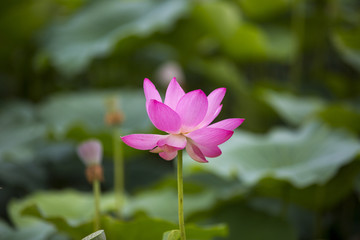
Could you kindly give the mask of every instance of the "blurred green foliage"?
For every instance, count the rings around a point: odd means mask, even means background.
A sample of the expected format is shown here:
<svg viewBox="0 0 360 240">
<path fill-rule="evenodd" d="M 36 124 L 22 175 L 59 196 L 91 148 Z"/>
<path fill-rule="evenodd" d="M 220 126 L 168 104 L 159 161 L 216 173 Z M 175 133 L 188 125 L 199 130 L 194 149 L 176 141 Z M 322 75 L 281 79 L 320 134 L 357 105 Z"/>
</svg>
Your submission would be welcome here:
<svg viewBox="0 0 360 240">
<path fill-rule="evenodd" d="M 84 168 L 75 153 L 76 143 L 89 138 L 99 138 L 104 146 L 104 161 L 105 181 L 102 185 L 102 221 L 107 239 L 177 239 L 176 186 L 173 163 L 164 161 L 154 155 L 125 147 L 126 199 L 121 220 L 115 217 L 112 186 L 113 128 L 105 124 L 109 98 L 115 100 L 125 119 L 119 128 L 122 134 L 156 132 L 147 117 L 141 85 L 145 76 L 154 81 L 162 94 L 169 80 L 175 75 L 186 90 L 201 88 L 207 93 L 218 87 L 227 87 L 223 110 L 219 118 L 242 117 L 247 119 L 230 141 L 222 146 L 223 155 L 207 164 L 199 164 L 185 157 L 185 214 L 189 239 L 281 239 L 359 239 L 360 153 L 360 3 L 356 0 L 214 0 L 206 1 L 166 0 L 2 0 L 0 4 L 0 131 L 0 204 L 0 239 L 11 240 L 23 239 L 56 240 L 81 239 L 91 233 L 93 212 L 90 188 L 83 174 Z M 169 62 L 179 64 L 180 72 L 163 68 Z"/>
</svg>

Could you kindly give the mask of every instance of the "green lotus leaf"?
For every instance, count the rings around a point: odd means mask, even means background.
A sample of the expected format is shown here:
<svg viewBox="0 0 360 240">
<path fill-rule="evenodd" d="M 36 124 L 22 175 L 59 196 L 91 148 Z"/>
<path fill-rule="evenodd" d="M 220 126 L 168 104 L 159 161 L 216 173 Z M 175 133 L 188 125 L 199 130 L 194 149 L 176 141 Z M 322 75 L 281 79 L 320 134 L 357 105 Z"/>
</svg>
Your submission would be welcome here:
<svg viewBox="0 0 360 240">
<path fill-rule="evenodd" d="M 80 72 L 85 69 L 92 59 L 98 57 L 102 57 L 110 53 L 118 42 L 126 37 L 135 36 L 145 36 L 158 31 L 167 29 L 173 25 L 187 10 L 188 2 L 180 0 L 146 1 L 123 1 L 111 0 L 109 1 L 94 1 L 90 3 L 68 20 L 51 27 L 44 35 L 44 49 L 49 55 L 55 66 L 65 74 L 75 74 Z"/>
<path fill-rule="evenodd" d="M 14 224 L 19 227 L 23 227 L 30 226 L 39 221 L 37 219 L 22 216 L 22 211 L 30 206 L 36 205 L 39 211 L 41 211 L 42 215 L 49 217 L 58 217 L 63 218 L 71 227 L 88 221 L 94 217 L 94 204 L 93 195 L 90 193 L 83 193 L 72 190 L 65 190 L 63 191 L 57 191 L 37 192 L 22 200 L 12 200 L 9 204 L 9 213 Z M 105 211 L 114 209 L 114 201 L 112 195 L 107 194 L 102 196 L 101 201 L 101 210 Z"/>
<path fill-rule="evenodd" d="M 38 192 L 23 200 L 13 200 L 9 206 L 10 217 L 17 227 L 21 229 L 26 228 L 30 229 L 36 227 L 40 224 L 44 224 L 48 227 L 52 227 L 49 223 L 62 226 L 57 227 L 59 231 L 65 232 L 76 239 L 80 239 L 88 235 L 92 229 L 92 221 L 94 214 L 93 198 L 92 194 L 86 193 L 82 193 L 72 190 L 65 190 L 67 191 Z M 162 235 L 165 231 L 176 228 L 177 216 L 177 194 L 174 188 L 164 188 L 164 189 L 149 191 L 139 194 L 130 200 L 125 201 L 124 212 L 125 217 L 130 218 L 138 211 L 144 212 L 149 216 L 159 218 L 168 219 L 174 223 L 164 221 L 166 226 L 169 225 L 169 229 L 161 229 L 157 233 Z M 207 192 L 193 194 L 187 194 L 185 202 L 186 206 L 185 211 L 187 215 L 200 211 L 207 210 L 215 204 L 215 192 Z M 194 235 L 205 235 L 194 239 L 211 239 L 213 236 L 226 234 L 226 227 L 222 225 L 217 225 L 206 228 L 199 227 L 189 224 L 189 236 Z M 114 198 L 112 194 L 107 194 L 101 197 L 101 208 L 102 212 L 114 210 Z M 113 239 L 114 233 L 107 230 L 104 225 L 107 239 Z"/>
<path fill-rule="evenodd" d="M 5 240 L 21 240 L 25 239 L 30 240 L 45 240 L 49 239 L 50 236 L 54 236 L 55 231 L 54 227 L 48 224 L 40 222 L 30 227 L 27 227 L 18 229 L 14 229 L 7 225 L 4 221 L 0 220 L 0 239 Z"/>
<path fill-rule="evenodd" d="M 350 105 L 340 104 L 334 104 L 320 110 L 317 114 L 317 117 L 328 124 L 329 125 L 333 127 L 340 128 L 344 128 L 348 130 L 356 133 L 360 133 L 360 111 L 354 107 Z"/>
<path fill-rule="evenodd" d="M 251 186 L 256 184 L 262 179 L 266 177 L 270 177 L 275 179 L 288 181 L 296 187 L 303 188 L 315 184 L 323 184 L 330 180 L 341 167 L 351 162 L 358 153 L 360 149 L 360 145 L 358 140 L 345 132 L 338 130 L 333 130 L 317 123 L 309 123 L 297 131 L 293 131 L 286 129 L 277 129 L 264 136 L 256 135 L 244 132 L 238 132 L 227 142 L 221 146 L 223 154 L 219 157 L 210 161 L 206 164 L 199 164 L 186 156 L 185 167 L 187 171 L 200 169 L 212 172 L 226 178 L 236 177 L 240 179 L 247 185 Z"/>
<path fill-rule="evenodd" d="M 320 211 L 327 210 L 334 206 L 349 195 L 354 190 L 354 182 L 360 170 L 360 161 L 353 161 L 353 162 L 341 168 L 336 175 L 337 176 L 333 178 L 325 184 L 321 185 L 313 185 L 300 189 L 293 186 L 289 183 L 284 181 L 280 181 L 270 178 L 262 179 L 254 188 L 252 192 L 254 196 L 275 198 L 276 199 L 280 199 L 283 204 L 294 203 L 303 207 L 316 211 Z M 285 213 L 280 212 L 276 212 L 280 215 Z M 280 209 L 282 212 L 284 209 Z"/>
<path fill-rule="evenodd" d="M 296 125 L 300 125 L 306 120 L 315 115 L 317 112 L 325 107 L 325 102 L 320 99 L 316 98 L 312 98 L 298 97 L 293 95 L 289 93 L 280 93 L 273 91 L 269 90 L 263 93 L 263 97 L 266 103 L 270 105 L 284 120 L 291 124 Z"/>
<path fill-rule="evenodd" d="M 3 105 L 0 111 L 0 129 L 1 133 L 0 138 L 0 161 L 4 160 L 11 161 L 25 161 L 32 160 L 35 154 L 35 150 L 33 148 L 34 143 L 46 137 L 46 130 L 45 126 L 36 120 L 36 110 L 34 106 L 28 103 L 22 102 L 10 102 L 4 105 Z"/>
<path fill-rule="evenodd" d="M 145 217 L 138 218 L 130 221 L 124 221 L 118 220 L 109 216 L 103 215 L 101 218 L 101 227 L 106 233 L 106 239 L 111 240 L 121 239 L 126 240 L 137 240 L 162 239 L 163 233 L 171 230 L 177 227 L 177 225 L 173 223 L 158 219 L 153 219 Z M 60 232 L 64 232 L 73 239 L 81 239 L 89 234 L 93 226 L 92 222 L 86 222 L 76 226 L 69 225 L 68 221 L 61 217 L 45 217 L 38 207 L 35 204 L 24 209 L 23 214 L 25 214 L 40 218 L 54 225 Z M 199 240 L 209 240 L 216 236 L 226 236 L 227 232 L 227 227 L 224 225 L 215 225 L 206 227 L 202 227 L 191 224 L 186 226 L 188 239 Z"/>
<path fill-rule="evenodd" d="M 227 38 L 224 44 L 224 49 L 228 55 L 241 60 L 249 60 L 253 61 L 262 60 L 266 59 L 267 55 L 267 38 L 265 33 L 262 29 L 255 25 L 248 23 L 242 23 L 237 29 L 234 34 Z"/>
<path fill-rule="evenodd" d="M 294 51 L 294 43 L 289 30 L 279 27 L 275 27 L 263 28 L 245 21 L 244 23 L 240 24 L 234 33 L 223 39 L 222 43 L 225 51 L 228 55 L 241 61 L 265 61 L 270 59 L 278 61 L 287 61 Z"/>
<path fill-rule="evenodd" d="M 180 230 L 176 230 L 178 229 L 174 230 L 168 231 L 163 234 L 163 239 L 161 240 L 179 240 L 181 236 Z"/>
<path fill-rule="evenodd" d="M 355 70 L 360 71 L 360 40 L 359 42 L 360 34 L 360 29 L 358 26 L 357 28 L 337 29 L 334 32 L 332 38 L 333 42 L 341 57 L 349 64 L 354 67 Z"/>
<path fill-rule="evenodd" d="M 184 184 L 184 212 L 185 220 L 191 219 L 192 216 L 198 213 L 211 210 L 219 201 L 223 201 L 231 198 L 235 196 L 242 196 L 246 190 L 238 181 L 227 181 L 209 174 L 196 174 L 188 177 Z M 176 223 L 178 221 L 177 208 L 178 201 L 176 180 L 175 175 L 173 179 L 165 179 L 152 189 L 141 192 L 132 197 L 130 201 L 128 201 L 124 209 L 124 215 L 128 217 L 134 216 L 138 212 L 144 212 L 148 217 L 159 218 Z"/>
<path fill-rule="evenodd" d="M 177 208 L 178 200 L 177 193 L 176 189 L 170 188 L 165 188 L 163 189 L 155 190 L 151 190 L 144 192 L 137 195 L 129 201 L 128 206 L 125 207 L 125 214 L 129 216 L 133 215 L 138 211 L 145 212 L 148 216 L 158 218 L 164 219 L 175 223 L 178 221 Z M 216 202 L 216 193 L 209 191 L 203 191 L 203 192 L 191 194 L 186 194 L 184 198 L 184 210 L 185 218 L 189 216 L 193 213 L 210 209 Z"/>
<path fill-rule="evenodd" d="M 199 2 L 199 4 L 195 6 L 193 13 L 194 16 L 204 28 L 208 31 L 211 36 L 215 37 L 219 40 L 224 40 L 228 37 L 235 33 L 240 24 L 241 20 L 241 16 L 240 9 L 238 9 L 236 5 L 230 2 L 220 1 L 208 1 L 204 2 Z"/>
<path fill-rule="evenodd" d="M 44 139 L 46 135 L 46 129 L 43 124 L 35 123 L 31 123 L 29 124 L 15 125 L 9 126 L 5 129 L 1 130 L 0 143 L 0 161 L 4 159 L 11 161 L 25 161 L 32 160 L 35 155 L 35 151 L 33 147 L 34 143 L 39 140 Z"/>
</svg>

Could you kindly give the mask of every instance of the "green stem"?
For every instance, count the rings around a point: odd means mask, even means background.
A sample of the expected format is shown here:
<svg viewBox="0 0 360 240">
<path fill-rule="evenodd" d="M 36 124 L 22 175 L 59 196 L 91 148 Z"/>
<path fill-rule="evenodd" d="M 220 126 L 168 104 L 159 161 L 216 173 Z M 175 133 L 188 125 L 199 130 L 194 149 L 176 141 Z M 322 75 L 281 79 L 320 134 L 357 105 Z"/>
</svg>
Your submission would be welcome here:
<svg viewBox="0 0 360 240">
<path fill-rule="evenodd" d="M 181 149 L 178 153 L 177 162 L 177 173 L 178 193 L 178 211 L 179 221 L 179 225 L 181 240 L 186 240 L 185 229 L 184 220 L 183 201 L 183 171 L 182 173 L 183 164 L 182 151 Z"/>
<path fill-rule="evenodd" d="M 94 231 L 96 231 L 100 229 L 100 193 L 100 184 L 99 180 L 94 180 L 93 183 L 94 203 L 95 201 L 95 212 L 94 227 Z"/>
<path fill-rule="evenodd" d="M 123 208 L 124 192 L 124 161 L 122 147 L 122 141 L 120 141 L 120 135 L 121 135 L 119 130 L 115 130 L 114 133 L 113 139 L 114 147 L 114 183 L 115 201 L 115 205 L 118 210 L 119 217 L 121 216 L 122 208 Z"/>
</svg>

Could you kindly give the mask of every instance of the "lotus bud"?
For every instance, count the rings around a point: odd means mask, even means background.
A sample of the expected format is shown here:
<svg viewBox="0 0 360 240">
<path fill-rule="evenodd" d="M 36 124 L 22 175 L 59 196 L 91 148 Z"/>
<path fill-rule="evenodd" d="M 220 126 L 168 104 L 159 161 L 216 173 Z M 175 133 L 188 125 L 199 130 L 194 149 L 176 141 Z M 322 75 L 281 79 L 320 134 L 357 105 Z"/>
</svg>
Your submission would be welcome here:
<svg viewBox="0 0 360 240">
<path fill-rule="evenodd" d="M 93 139 L 95 140 L 89 140 L 82 143 L 78 146 L 77 151 L 79 156 L 86 166 L 86 176 L 87 180 L 91 183 L 95 180 L 98 180 L 103 181 L 103 170 L 101 166 L 101 163 L 103 151 L 102 145 L 100 141 Z"/>
<path fill-rule="evenodd" d="M 77 149 L 78 154 L 86 166 L 88 166 L 96 164 L 100 164 L 102 159 L 102 153 L 103 151 L 101 142 L 97 140 L 93 139 L 92 140 L 88 140 L 80 144 Z"/>
</svg>

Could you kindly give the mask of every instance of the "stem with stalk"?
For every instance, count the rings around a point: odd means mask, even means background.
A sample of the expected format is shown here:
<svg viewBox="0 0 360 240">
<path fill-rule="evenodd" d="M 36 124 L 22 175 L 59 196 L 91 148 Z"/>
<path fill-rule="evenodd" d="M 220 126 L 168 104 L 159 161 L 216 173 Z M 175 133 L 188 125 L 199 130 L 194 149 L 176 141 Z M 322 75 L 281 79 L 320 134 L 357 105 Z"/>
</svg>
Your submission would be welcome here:
<svg viewBox="0 0 360 240">
<path fill-rule="evenodd" d="M 178 211 L 179 221 L 179 225 L 181 240 L 186 240 L 185 228 L 184 221 L 183 201 L 183 173 L 182 171 L 183 165 L 182 150 L 179 150 L 177 160 L 177 174 L 178 194 Z"/>
<path fill-rule="evenodd" d="M 95 209 L 94 228 L 94 231 L 96 231 L 100 229 L 100 183 L 97 179 L 93 181 L 93 191 L 94 195 Z"/>
<path fill-rule="evenodd" d="M 118 210 L 118 215 L 121 216 L 122 208 L 123 208 L 124 194 L 124 161 L 122 149 L 122 141 L 119 140 L 121 135 L 119 130 L 115 130 L 114 133 L 113 139 L 114 147 L 114 183 L 115 201 L 116 207 Z"/>
</svg>

